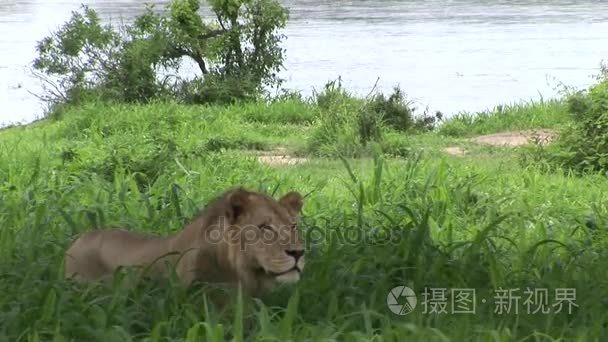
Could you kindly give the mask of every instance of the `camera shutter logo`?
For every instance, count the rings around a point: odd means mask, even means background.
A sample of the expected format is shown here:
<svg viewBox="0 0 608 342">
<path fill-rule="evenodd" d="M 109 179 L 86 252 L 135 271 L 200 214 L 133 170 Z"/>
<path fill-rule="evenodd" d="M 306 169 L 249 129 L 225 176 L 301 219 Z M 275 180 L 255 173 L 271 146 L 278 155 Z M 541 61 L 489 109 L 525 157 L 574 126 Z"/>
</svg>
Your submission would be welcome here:
<svg viewBox="0 0 608 342">
<path fill-rule="evenodd" d="M 390 310 L 394 313 L 400 315 L 404 315 L 408 314 L 414 310 L 417 303 L 417 299 L 415 294 L 413 290 L 408 287 L 404 286 L 397 286 L 390 291 L 387 296 L 387 305 Z"/>
</svg>

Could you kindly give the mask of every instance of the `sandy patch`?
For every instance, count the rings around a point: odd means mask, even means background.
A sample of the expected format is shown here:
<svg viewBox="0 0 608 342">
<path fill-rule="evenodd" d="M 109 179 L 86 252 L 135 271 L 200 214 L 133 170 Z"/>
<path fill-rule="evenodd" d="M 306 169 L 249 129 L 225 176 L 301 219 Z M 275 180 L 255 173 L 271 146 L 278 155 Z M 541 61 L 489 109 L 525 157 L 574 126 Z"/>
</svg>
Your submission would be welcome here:
<svg viewBox="0 0 608 342">
<path fill-rule="evenodd" d="M 263 163 L 271 165 L 292 165 L 308 161 L 308 160 L 309 159 L 305 158 L 294 157 L 286 155 L 278 156 L 280 155 L 270 156 L 266 155 L 268 156 L 259 156 L 257 160 Z"/>
<path fill-rule="evenodd" d="M 293 165 L 306 162 L 310 159 L 306 158 L 290 156 L 285 148 L 277 148 L 271 151 L 266 151 L 259 153 L 257 158 L 259 162 L 270 165 Z"/>
<path fill-rule="evenodd" d="M 466 150 L 460 147 L 448 147 L 444 149 L 445 152 L 451 155 L 458 156 L 462 156 L 466 154 Z"/>
<path fill-rule="evenodd" d="M 496 146 L 518 146 L 525 145 L 529 143 L 537 142 L 541 144 L 546 144 L 553 140 L 556 136 L 555 132 L 548 130 L 539 130 L 535 131 L 519 131 L 498 133 L 480 136 L 471 139 L 471 141 L 480 144 Z"/>
<path fill-rule="evenodd" d="M 526 131 L 520 131 L 506 132 L 484 135 L 469 139 L 472 142 L 483 145 L 500 146 L 506 146 L 515 147 L 537 142 L 544 145 L 552 141 L 557 136 L 555 132 L 550 130 L 530 130 Z M 448 147 L 444 149 L 447 154 L 457 156 L 464 156 L 467 152 L 463 147 Z"/>
</svg>

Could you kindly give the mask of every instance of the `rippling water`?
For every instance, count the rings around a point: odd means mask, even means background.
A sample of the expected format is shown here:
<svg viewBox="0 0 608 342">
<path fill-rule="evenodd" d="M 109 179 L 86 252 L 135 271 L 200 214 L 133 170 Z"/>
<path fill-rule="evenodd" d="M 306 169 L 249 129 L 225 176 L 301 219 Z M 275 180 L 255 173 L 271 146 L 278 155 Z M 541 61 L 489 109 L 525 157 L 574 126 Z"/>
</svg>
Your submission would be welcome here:
<svg viewBox="0 0 608 342">
<path fill-rule="evenodd" d="M 441 110 L 446 114 L 490 108 L 497 104 L 554 95 L 559 82 L 581 88 L 591 83 L 602 59 L 608 60 L 608 2 L 555 0 L 519 1 L 476 0 L 460 1 L 373 1 L 365 0 L 353 1 L 283 0 L 292 13 L 285 33 L 288 37 L 284 44 L 287 51 L 284 76 L 288 80 L 286 87 L 307 92 L 321 88 L 327 81 L 341 77 L 345 86 L 361 94 L 367 94 L 379 77 L 378 88 L 387 91 L 398 83 L 419 105 Z M 70 17 L 70 12 L 84 2 L 97 10 L 105 20 L 128 20 L 143 10 L 142 0 L 1 0 L 0 9 L 0 124 L 19 121 L 29 122 L 42 113 L 43 105 L 32 94 L 40 91 L 37 81 L 28 75 L 28 67 L 35 56 L 35 43 Z M 161 10 L 168 0 L 154 1 Z"/>
</svg>

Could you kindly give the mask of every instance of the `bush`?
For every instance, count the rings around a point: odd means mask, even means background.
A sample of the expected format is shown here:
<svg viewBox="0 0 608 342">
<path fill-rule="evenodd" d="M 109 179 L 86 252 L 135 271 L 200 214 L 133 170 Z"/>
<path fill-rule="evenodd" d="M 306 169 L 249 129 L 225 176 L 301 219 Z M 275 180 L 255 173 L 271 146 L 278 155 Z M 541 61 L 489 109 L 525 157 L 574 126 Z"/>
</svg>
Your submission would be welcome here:
<svg viewBox="0 0 608 342">
<path fill-rule="evenodd" d="M 240 79 L 212 74 L 209 74 L 203 78 L 196 78 L 188 82 L 184 82 L 180 84 L 176 96 L 182 103 L 209 104 L 233 104 L 237 102 L 247 102 L 255 100 L 257 92 L 255 91 L 256 85 L 245 79 Z"/>
<path fill-rule="evenodd" d="M 279 45 L 283 37 L 276 32 L 285 25 L 289 14 L 276 0 L 211 0 L 210 4 L 214 15 L 212 20 L 204 20 L 198 13 L 200 6 L 199 0 L 172 0 L 167 14 L 154 13 L 151 6 L 131 24 L 116 28 L 109 25 L 102 25 L 96 12 L 85 6 L 58 30 L 40 41 L 37 46 L 38 57 L 34 61 L 34 67 L 46 82 L 46 100 L 52 103 L 75 103 L 91 97 L 124 102 L 144 102 L 156 98 L 167 96 L 193 103 L 228 102 L 251 99 L 261 92 L 264 86 L 280 85 L 281 81 L 276 75 L 283 63 L 283 50 Z M 160 71 L 178 71 L 185 58 L 195 61 L 203 75 L 188 79 L 160 77 Z"/>
<path fill-rule="evenodd" d="M 319 111 L 316 130 L 312 134 L 308 148 L 314 153 L 319 153 L 325 156 L 334 156 L 341 155 L 347 157 L 355 157 L 360 156 L 368 143 L 382 141 L 382 115 L 378 113 L 370 102 L 355 97 L 342 87 L 341 80 L 327 82 L 322 92 L 313 94 Z"/>
<path fill-rule="evenodd" d="M 399 131 L 406 131 L 414 126 L 413 110 L 410 106 L 411 103 L 406 101 L 403 93 L 399 87 L 395 87 L 392 94 L 387 98 L 381 93 L 375 96 L 370 103 L 369 109 L 373 112 L 382 117 L 386 124 Z"/>
<path fill-rule="evenodd" d="M 411 144 L 406 137 L 401 134 L 391 133 L 393 134 L 386 134 L 382 141 L 380 145 L 382 150 L 384 154 L 395 157 L 407 157 L 412 155 L 413 151 Z"/>
<path fill-rule="evenodd" d="M 216 151 L 232 149 L 259 150 L 267 150 L 268 146 L 265 142 L 258 140 L 253 139 L 246 137 L 232 138 L 220 136 L 215 136 L 208 138 L 204 146 L 204 149 L 210 151 Z"/>
<path fill-rule="evenodd" d="M 398 131 L 405 132 L 411 131 L 418 132 L 432 130 L 437 120 L 442 119 L 442 115 L 439 111 L 433 116 L 426 111 L 420 116 L 415 115 L 416 108 L 412 106 L 413 102 L 407 100 L 402 90 L 397 86 L 393 88 L 393 93 L 386 97 L 381 93 L 376 95 L 369 103 L 368 109 L 378 117 L 388 126 Z"/>
<path fill-rule="evenodd" d="M 604 172 L 608 171 L 608 77 L 606 77 L 597 84 L 590 87 L 588 91 L 578 91 L 567 98 L 568 109 L 574 121 L 561 134 L 555 147 L 557 152 L 553 153 L 552 158 L 565 168 L 580 172 L 589 171 L 599 171 Z"/>
<path fill-rule="evenodd" d="M 328 82 L 324 87 L 324 90 L 319 93 L 315 92 L 313 96 L 319 112 L 316 117 L 314 130 L 309 138 L 308 145 L 308 150 L 313 154 L 321 156 L 336 156 L 355 157 L 360 155 L 361 151 L 361 138 L 359 137 L 357 115 L 364 102 L 354 97 L 342 87 L 340 80 Z"/>
<path fill-rule="evenodd" d="M 360 143 L 365 146 L 369 142 L 382 140 L 382 116 L 376 112 L 368 110 L 364 106 L 359 112 L 357 116 L 358 121 L 357 124 L 359 136 Z"/>
<path fill-rule="evenodd" d="M 417 133 L 432 130 L 437 120 L 441 118 L 441 112 L 432 117 L 425 111 L 422 116 L 414 116 L 415 108 L 408 102 L 399 87 L 395 87 L 393 92 L 388 98 L 381 94 L 376 95 L 370 100 L 356 98 L 344 89 L 339 80 L 327 83 L 323 92 L 315 94 L 315 100 L 319 110 L 317 125 L 310 139 L 308 148 L 310 152 L 326 156 L 334 156 L 357 157 L 369 154 L 370 150 L 369 143 L 379 143 L 385 152 L 397 156 L 405 156 L 409 154 L 408 148 L 404 146 L 399 134 Z M 385 131 L 392 136 L 388 142 L 384 142 Z"/>
</svg>

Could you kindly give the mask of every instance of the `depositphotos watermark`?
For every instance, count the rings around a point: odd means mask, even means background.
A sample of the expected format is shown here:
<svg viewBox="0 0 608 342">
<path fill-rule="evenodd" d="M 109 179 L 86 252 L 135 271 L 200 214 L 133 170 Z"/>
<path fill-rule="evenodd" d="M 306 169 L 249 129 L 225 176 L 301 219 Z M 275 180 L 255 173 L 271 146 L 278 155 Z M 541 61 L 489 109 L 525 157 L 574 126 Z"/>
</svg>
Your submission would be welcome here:
<svg viewBox="0 0 608 342">
<path fill-rule="evenodd" d="M 423 314 L 475 314 L 479 305 L 493 305 L 493 312 L 500 315 L 505 314 L 518 314 L 522 313 L 533 314 L 555 314 L 564 313 L 571 314 L 574 308 L 579 307 L 576 303 L 576 288 L 556 288 L 551 291 L 547 288 L 521 288 L 504 289 L 500 287 L 494 290 L 489 299 L 477 297 L 476 288 L 425 288 L 421 295 L 420 306 Z M 387 308 L 396 315 L 406 315 L 414 311 L 417 305 L 418 299 L 416 294 L 411 288 L 404 286 L 396 286 L 387 295 Z"/>
<path fill-rule="evenodd" d="M 344 227 L 322 228 L 316 225 L 302 227 L 296 226 L 295 222 L 288 225 L 255 225 L 251 224 L 235 226 L 229 226 L 227 218 L 221 217 L 215 229 L 211 228 L 206 230 L 203 237 L 207 243 L 214 244 L 225 242 L 238 243 L 243 248 L 249 245 L 265 244 L 269 245 L 276 244 L 289 244 L 300 242 L 308 247 L 325 243 L 332 240 L 341 245 L 347 245 L 356 246 L 372 244 L 377 245 L 398 245 L 403 237 L 404 231 L 390 227 L 374 227 L 368 226 L 358 227 L 348 226 Z"/>
</svg>

